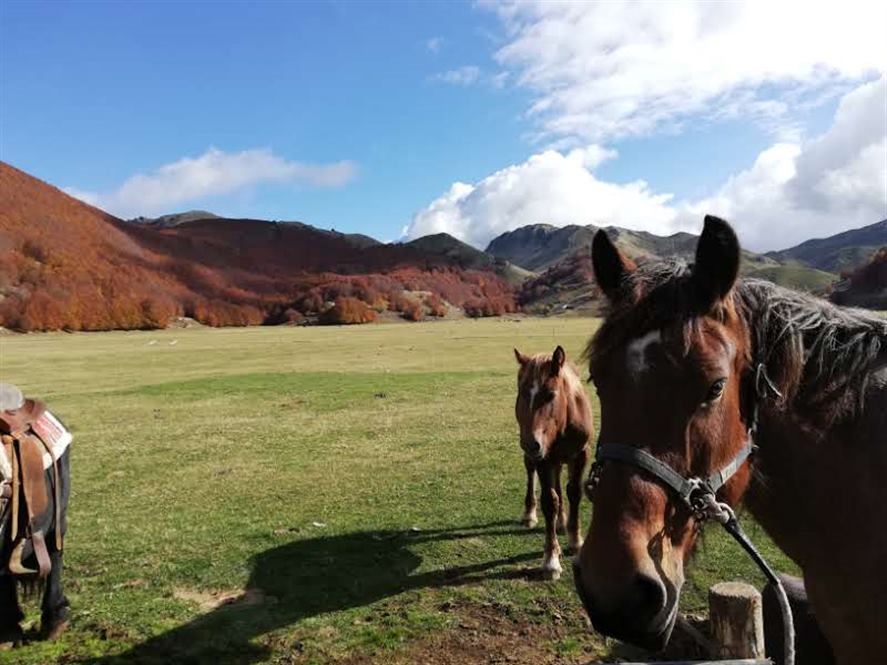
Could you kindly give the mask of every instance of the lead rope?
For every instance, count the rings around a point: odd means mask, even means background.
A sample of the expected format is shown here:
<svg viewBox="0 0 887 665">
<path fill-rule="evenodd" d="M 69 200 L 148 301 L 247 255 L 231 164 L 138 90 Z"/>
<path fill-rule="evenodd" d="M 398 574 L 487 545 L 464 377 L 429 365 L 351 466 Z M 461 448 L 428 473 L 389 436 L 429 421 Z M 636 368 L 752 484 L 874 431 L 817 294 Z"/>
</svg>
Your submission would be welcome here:
<svg viewBox="0 0 887 665">
<path fill-rule="evenodd" d="M 795 659 L 795 634 L 793 622 L 793 617 L 786 592 L 780 579 L 770 567 L 741 528 L 738 519 L 730 506 L 723 502 L 718 502 L 713 494 L 706 492 L 699 497 L 705 507 L 705 516 L 718 522 L 740 545 L 758 566 L 768 580 L 775 588 L 783 620 L 783 665 L 794 665 Z"/>
<path fill-rule="evenodd" d="M 716 493 L 738 469 L 755 447 L 749 443 L 729 465 L 709 478 L 684 478 L 669 466 L 643 450 L 619 444 L 604 444 L 598 442 L 594 463 L 585 486 L 586 495 L 593 503 L 593 492 L 600 479 L 604 461 L 609 459 L 637 466 L 651 474 L 676 493 L 689 508 L 699 524 L 710 518 L 721 524 L 749 555 L 775 589 L 783 620 L 783 665 L 794 665 L 795 658 L 793 617 L 785 590 L 779 578 L 769 566 L 742 530 L 734 512 L 728 504 L 717 501 Z M 755 368 L 754 387 L 755 393 L 748 430 L 749 442 L 753 441 L 758 427 L 759 413 L 759 400 L 767 395 L 782 398 L 782 394 L 767 374 L 765 363 L 758 363 Z"/>
</svg>

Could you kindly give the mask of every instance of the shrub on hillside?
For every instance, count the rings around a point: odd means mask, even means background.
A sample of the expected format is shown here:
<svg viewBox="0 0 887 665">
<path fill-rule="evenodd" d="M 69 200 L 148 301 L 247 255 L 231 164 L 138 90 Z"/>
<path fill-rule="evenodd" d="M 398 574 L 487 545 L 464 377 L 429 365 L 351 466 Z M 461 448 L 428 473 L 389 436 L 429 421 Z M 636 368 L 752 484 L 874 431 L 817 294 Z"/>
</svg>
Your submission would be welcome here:
<svg viewBox="0 0 887 665">
<path fill-rule="evenodd" d="M 414 301 L 410 301 L 402 308 L 402 315 L 404 319 L 411 321 L 421 321 L 424 317 L 424 310 L 420 303 Z"/>
<path fill-rule="evenodd" d="M 377 313 L 365 303 L 357 298 L 346 296 L 340 296 L 335 301 L 333 305 L 321 315 L 320 321 L 325 324 L 332 325 L 344 325 L 368 323 L 375 321 L 377 317 Z"/>
<path fill-rule="evenodd" d="M 854 271 L 844 276 L 846 281 L 832 293 L 831 298 L 836 304 L 871 308 L 876 309 L 887 309 L 887 246 L 879 249 L 866 264 Z"/>
<path fill-rule="evenodd" d="M 442 317 L 446 316 L 448 309 L 440 297 L 436 293 L 432 293 L 427 295 L 424 301 L 425 306 L 428 308 L 428 315 L 436 317 Z"/>
</svg>

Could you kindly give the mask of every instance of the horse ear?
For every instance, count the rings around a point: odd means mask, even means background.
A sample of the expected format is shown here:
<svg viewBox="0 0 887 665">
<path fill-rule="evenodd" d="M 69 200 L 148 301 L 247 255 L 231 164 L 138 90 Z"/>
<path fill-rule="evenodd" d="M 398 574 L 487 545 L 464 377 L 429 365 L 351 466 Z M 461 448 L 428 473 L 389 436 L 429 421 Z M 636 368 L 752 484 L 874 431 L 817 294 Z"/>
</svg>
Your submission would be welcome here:
<svg viewBox="0 0 887 665">
<path fill-rule="evenodd" d="M 551 369 L 552 375 L 558 375 L 565 362 L 566 356 L 564 349 L 559 344 L 552 354 Z"/>
<path fill-rule="evenodd" d="M 704 220 L 704 227 L 697 245 L 695 263 L 693 267 L 693 278 L 699 291 L 705 309 L 709 308 L 728 294 L 737 280 L 740 262 L 740 246 L 735 232 L 727 222 L 715 216 L 707 215 Z"/>
<path fill-rule="evenodd" d="M 515 357 L 518 363 L 522 366 L 526 365 L 529 361 L 529 357 L 525 355 L 520 352 L 515 348 L 514 349 Z"/>
<path fill-rule="evenodd" d="M 620 288 L 624 278 L 636 269 L 636 264 L 630 259 L 624 256 L 615 246 L 603 230 L 598 230 L 593 239 L 591 254 L 596 281 L 608 299 L 612 301 L 617 300 L 620 294 Z"/>
</svg>

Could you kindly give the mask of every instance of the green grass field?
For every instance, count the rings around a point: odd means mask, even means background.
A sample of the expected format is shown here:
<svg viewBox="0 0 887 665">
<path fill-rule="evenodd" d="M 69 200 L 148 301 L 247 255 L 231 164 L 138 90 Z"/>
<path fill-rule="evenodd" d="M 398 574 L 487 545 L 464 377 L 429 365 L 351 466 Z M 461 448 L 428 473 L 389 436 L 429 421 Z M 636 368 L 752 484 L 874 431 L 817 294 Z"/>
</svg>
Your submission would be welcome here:
<svg viewBox="0 0 887 665">
<path fill-rule="evenodd" d="M 588 318 L 462 321 L 333 328 L 203 329 L 0 337 L 0 376 L 48 402 L 75 432 L 65 579 L 73 610 L 72 628 L 55 644 L 35 642 L 0 656 L 2 663 L 93 662 L 321 663 L 326 662 L 584 662 L 617 658 L 624 650 L 587 629 L 567 565 L 560 582 L 536 581 L 531 570 L 541 560 L 542 532 L 520 528 L 524 476 L 513 415 L 515 372 L 513 345 L 527 352 L 549 351 L 560 342 L 575 361 L 597 322 Z M 736 548 L 712 528 L 702 544 L 681 604 L 686 612 L 702 607 L 709 584 L 728 579 L 762 580 Z M 778 568 L 791 568 L 753 523 L 746 527 Z M 586 526 L 591 506 L 585 501 L 582 516 Z M 29 621 L 37 619 L 36 604 L 31 601 Z"/>
</svg>

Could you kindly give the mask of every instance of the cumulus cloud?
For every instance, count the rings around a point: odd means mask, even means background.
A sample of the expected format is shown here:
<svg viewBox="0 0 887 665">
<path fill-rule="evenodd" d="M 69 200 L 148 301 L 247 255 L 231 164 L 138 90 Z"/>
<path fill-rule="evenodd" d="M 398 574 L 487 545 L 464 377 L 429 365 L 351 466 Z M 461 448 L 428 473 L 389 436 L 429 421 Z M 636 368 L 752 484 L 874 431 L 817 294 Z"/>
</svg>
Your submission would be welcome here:
<svg viewBox="0 0 887 665">
<path fill-rule="evenodd" d="M 91 204 L 123 217 L 169 212 L 174 207 L 206 197 L 229 194 L 257 184 L 272 183 L 293 185 L 300 184 L 316 187 L 337 187 L 345 185 L 355 177 L 357 168 L 353 162 L 345 161 L 322 165 L 315 165 L 286 160 L 265 149 L 254 149 L 230 154 L 212 147 L 197 158 L 186 157 L 161 167 L 149 174 L 137 174 L 129 178 L 117 190 L 102 193 L 85 191 L 74 188 L 65 188 L 66 192 Z"/>
<path fill-rule="evenodd" d="M 512 229 L 532 223 L 569 224 L 613 224 L 635 228 L 664 227 L 674 219 L 676 213 L 667 206 L 672 195 L 652 193 L 643 181 L 619 185 L 599 180 L 589 169 L 605 159 L 614 157 L 614 152 L 594 146 L 565 154 L 549 150 L 532 156 L 521 164 L 513 165 L 496 172 L 474 185 L 460 182 L 454 183 L 447 192 L 414 216 L 412 223 L 405 230 L 407 236 L 412 238 L 443 231 L 479 247 L 483 247 L 495 236 Z"/>
<path fill-rule="evenodd" d="M 472 65 L 468 65 L 436 74 L 432 78 L 437 81 L 454 85 L 463 86 L 467 87 L 479 82 L 481 75 L 481 71 L 479 67 Z"/>
<path fill-rule="evenodd" d="M 752 166 L 729 179 L 711 197 L 685 205 L 678 223 L 687 226 L 691 218 L 710 211 L 737 220 L 744 242 L 751 247 L 771 249 L 789 246 L 808 238 L 825 236 L 887 218 L 887 76 L 850 92 L 842 98 L 831 126 L 824 134 L 806 143 L 779 143 L 762 152 Z"/>
<path fill-rule="evenodd" d="M 793 129 L 792 109 L 836 96 L 886 68 L 887 62 L 882 26 L 887 25 L 887 4 L 860 0 L 812 3 L 718 2 L 613 2 L 555 3 L 542 0 L 482 0 L 481 4 L 495 12 L 505 27 L 506 43 L 494 55 L 500 65 L 514 74 L 512 78 L 535 96 L 528 114 L 537 124 L 539 137 L 549 141 L 572 139 L 576 144 L 606 141 L 673 128 L 693 115 L 709 119 L 758 117 L 782 132 Z"/>
<path fill-rule="evenodd" d="M 744 246 L 757 250 L 781 249 L 815 236 L 825 236 L 887 218 L 887 76 L 856 88 L 842 98 L 832 124 L 824 134 L 806 142 L 779 142 L 761 152 L 750 167 L 725 180 L 711 195 L 698 200 L 676 200 L 671 194 L 652 191 L 644 180 L 623 184 L 601 181 L 592 171 L 604 160 L 617 158 L 615 151 L 595 145 L 565 153 L 550 149 L 536 154 L 520 164 L 508 166 L 474 184 L 455 182 L 448 191 L 414 216 L 404 233 L 410 238 L 444 231 L 481 248 L 497 235 L 530 223 L 616 225 L 666 235 L 682 229 L 698 233 L 703 214 L 711 213 L 723 216 L 735 223 Z"/>
</svg>

